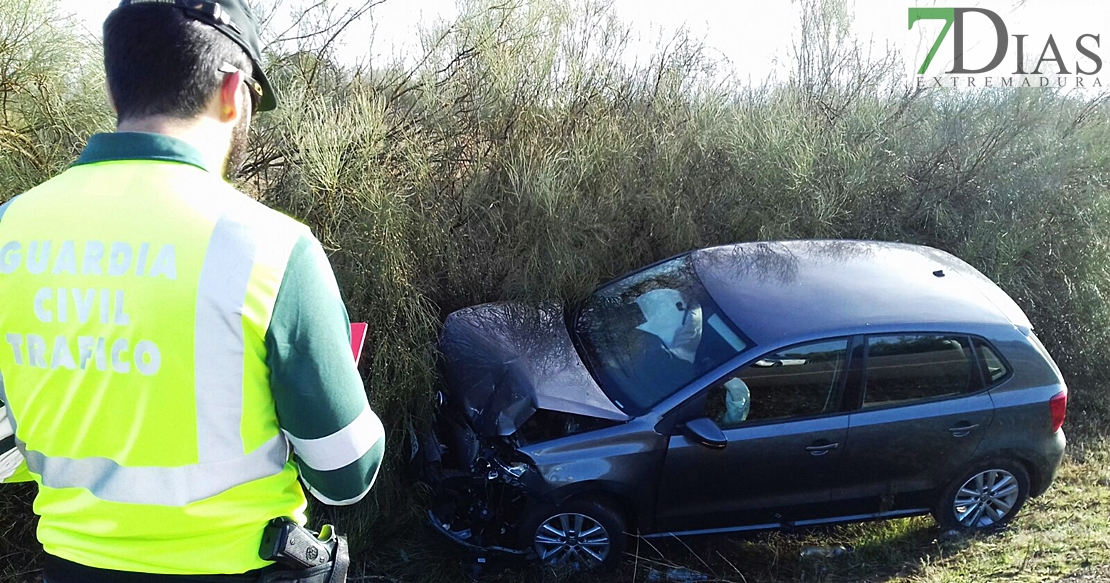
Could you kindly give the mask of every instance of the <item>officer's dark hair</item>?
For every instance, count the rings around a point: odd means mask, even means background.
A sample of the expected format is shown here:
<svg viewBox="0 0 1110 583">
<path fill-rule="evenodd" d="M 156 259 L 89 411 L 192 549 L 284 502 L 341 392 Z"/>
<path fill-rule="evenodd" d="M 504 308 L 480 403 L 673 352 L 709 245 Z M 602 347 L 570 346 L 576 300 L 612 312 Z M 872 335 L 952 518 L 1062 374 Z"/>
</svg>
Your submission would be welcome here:
<svg viewBox="0 0 1110 583">
<path fill-rule="evenodd" d="M 224 62 L 250 74 L 252 63 L 245 51 L 233 41 L 213 27 L 188 17 L 180 10 L 168 6 L 144 5 L 126 7 L 113 11 L 104 23 L 104 58 L 107 83 L 116 107 L 119 121 L 158 115 L 186 119 L 198 116 L 218 92 L 224 77 L 218 70 Z"/>
</svg>

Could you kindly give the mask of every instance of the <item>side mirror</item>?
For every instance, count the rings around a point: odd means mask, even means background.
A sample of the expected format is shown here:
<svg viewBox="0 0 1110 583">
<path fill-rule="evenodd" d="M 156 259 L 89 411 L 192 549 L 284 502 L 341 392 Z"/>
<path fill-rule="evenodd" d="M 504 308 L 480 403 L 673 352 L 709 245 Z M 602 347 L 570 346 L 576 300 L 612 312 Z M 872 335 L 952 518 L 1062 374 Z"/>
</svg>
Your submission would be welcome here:
<svg viewBox="0 0 1110 583">
<path fill-rule="evenodd" d="M 687 437 L 697 442 L 702 445 L 712 449 L 724 449 L 727 444 L 727 440 L 723 432 L 712 420 L 707 417 L 700 417 L 686 422 L 682 427 L 682 433 Z"/>
</svg>

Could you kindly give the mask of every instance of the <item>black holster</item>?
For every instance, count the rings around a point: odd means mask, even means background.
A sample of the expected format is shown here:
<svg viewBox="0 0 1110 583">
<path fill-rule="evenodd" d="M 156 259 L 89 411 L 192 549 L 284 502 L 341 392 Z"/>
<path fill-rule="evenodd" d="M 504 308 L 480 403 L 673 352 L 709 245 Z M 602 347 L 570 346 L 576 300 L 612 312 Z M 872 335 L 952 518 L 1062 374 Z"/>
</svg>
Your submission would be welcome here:
<svg viewBox="0 0 1110 583">
<path fill-rule="evenodd" d="M 279 570 L 266 572 L 258 581 L 258 583 L 346 583 L 350 560 L 346 536 L 335 536 L 336 546 L 332 561 L 309 568 L 297 570 Z"/>
</svg>

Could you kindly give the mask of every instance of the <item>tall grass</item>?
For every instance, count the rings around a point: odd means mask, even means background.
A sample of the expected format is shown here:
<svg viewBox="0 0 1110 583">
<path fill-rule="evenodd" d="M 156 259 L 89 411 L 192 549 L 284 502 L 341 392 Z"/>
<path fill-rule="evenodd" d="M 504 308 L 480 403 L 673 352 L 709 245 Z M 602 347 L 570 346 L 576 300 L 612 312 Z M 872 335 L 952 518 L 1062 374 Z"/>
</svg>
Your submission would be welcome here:
<svg viewBox="0 0 1110 583">
<path fill-rule="evenodd" d="M 352 512 L 318 511 L 354 530 L 356 551 L 375 543 L 382 564 L 421 552 L 413 529 L 418 511 L 404 473 L 407 428 L 427 422 L 436 385 L 434 342 L 445 314 L 472 303 L 501 300 L 580 299 L 601 282 L 639 266 L 688 249 L 737 241 L 811 237 L 880 239 L 927 244 L 959 255 L 999 283 L 1025 309 L 1073 388 L 1069 426 L 1091 435 L 1110 414 L 1104 363 L 1110 361 L 1107 238 L 1110 233 L 1110 108 L 1105 97 L 1038 89 L 960 91 L 907 88 L 900 57 L 859 44 L 848 37 L 843 2 L 802 1 L 802 26 L 791 75 L 783 83 L 753 86 L 740 83 L 688 35 L 663 40 L 649 61 L 629 62 L 627 30 L 604 3 L 547 0 L 486 2 L 464 2 L 458 20 L 424 31 L 424 55 L 371 69 L 338 63 L 328 42 L 270 56 L 270 77 L 282 89 L 282 109 L 256 119 L 254 146 L 243 177 L 244 189 L 309 224 L 329 251 L 353 318 L 371 323 L 363 368 L 371 401 L 389 427 L 390 463 L 373 498 Z M 85 59 L 61 69 L 57 57 L 44 52 L 47 38 L 63 38 L 89 51 L 88 43 L 56 31 L 20 37 L 13 58 L 38 72 L 53 108 L 39 107 L 30 84 L 0 85 L 0 97 L 12 105 L 0 117 L 0 202 L 70 163 L 87 133 L 106 124 L 95 61 Z M 36 3 L 0 0 L 0 39 L 13 30 L 6 15 Z M 87 83 L 63 89 L 72 78 Z"/>
<path fill-rule="evenodd" d="M 682 35 L 664 44 L 649 63 L 631 64 L 623 58 L 628 33 L 603 4 L 534 1 L 466 5 L 458 21 L 428 33 L 429 53 L 410 69 L 344 70 L 327 84 L 295 85 L 286 110 L 265 120 L 263 149 L 276 161 L 252 177 L 265 200 L 311 223 L 331 250 L 354 316 L 372 322 L 370 392 L 378 400 L 423 413 L 432 381 L 433 344 L 442 315 L 467 304 L 495 300 L 579 299 L 607 278 L 685 249 L 744 240 L 807 237 L 869 238 L 923 243 L 952 251 L 998 281 L 1024 307 L 1074 384 L 1078 410 L 1102 401 L 1107 248 L 1110 123 L 1106 98 L 1037 89 L 963 91 L 907 89 L 895 54 L 870 55 L 837 28 L 811 23 L 789 82 L 749 87 L 727 76 L 696 42 Z M 316 60 L 285 61 L 287 79 L 306 79 Z"/>
<path fill-rule="evenodd" d="M 5 200 L 61 171 L 77 157 L 86 139 L 92 132 L 108 128 L 109 114 L 99 61 L 99 49 L 95 40 L 76 32 L 79 28 L 75 20 L 61 13 L 52 2 L 0 0 L 0 200 Z"/>
</svg>

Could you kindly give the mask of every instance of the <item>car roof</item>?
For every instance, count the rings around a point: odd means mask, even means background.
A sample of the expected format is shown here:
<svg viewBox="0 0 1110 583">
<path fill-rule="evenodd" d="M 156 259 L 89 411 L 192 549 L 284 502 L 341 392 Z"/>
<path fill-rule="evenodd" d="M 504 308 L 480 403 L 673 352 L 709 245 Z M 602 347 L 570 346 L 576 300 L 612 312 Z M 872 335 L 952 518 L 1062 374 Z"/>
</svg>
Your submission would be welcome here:
<svg viewBox="0 0 1110 583">
<path fill-rule="evenodd" d="M 819 336 L 861 332 L 872 326 L 906 325 L 913 328 L 936 326 L 936 331 L 966 329 L 968 324 L 1004 324 L 1032 328 L 1026 316 L 1007 294 L 971 266 L 951 254 L 929 247 L 887 242 L 831 240 L 742 243 L 694 251 L 691 255 L 699 278 L 718 306 L 756 344 L 776 343 Z"/>
</svg>

